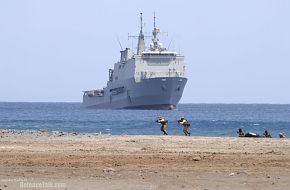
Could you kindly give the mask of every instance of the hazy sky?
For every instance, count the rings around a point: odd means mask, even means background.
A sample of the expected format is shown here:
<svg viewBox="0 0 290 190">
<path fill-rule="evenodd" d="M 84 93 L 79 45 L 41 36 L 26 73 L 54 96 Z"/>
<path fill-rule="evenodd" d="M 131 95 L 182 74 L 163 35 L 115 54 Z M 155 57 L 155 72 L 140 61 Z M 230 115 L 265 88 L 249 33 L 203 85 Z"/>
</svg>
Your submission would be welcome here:
<svg viewBox="0 0 290 190">
<path fill-rule="evenodd" d="M 190 0 L 171 1 L 167 0 L 118 0 L 78 0 L 0 0 L 0 101 L 82 101 L 82 90 L 104 87 L 108 78 L 108 71 L 119 58 L 120 48 L 116 38 L 119 37 L 123 47 L 127 46 L 132 47 L 132 41 L 127 39 L 127 34 L 139 34 L 139 13 L 143 11 L 145 26 L 144 31 L 151 32 L 153 25 L 153 12 L 156 11 L 157 24 L 161 31 L 168 32 L 168 37 L 164 33 L 162 39 L 166 47 L 172 38 L 171 48 L 184 54 L 186 59 L 186 73 L 188 80 L 181 102 L 186 103 L 290 103 L 290 0 L 198 0 L 194 1 Z"/>
</svg>

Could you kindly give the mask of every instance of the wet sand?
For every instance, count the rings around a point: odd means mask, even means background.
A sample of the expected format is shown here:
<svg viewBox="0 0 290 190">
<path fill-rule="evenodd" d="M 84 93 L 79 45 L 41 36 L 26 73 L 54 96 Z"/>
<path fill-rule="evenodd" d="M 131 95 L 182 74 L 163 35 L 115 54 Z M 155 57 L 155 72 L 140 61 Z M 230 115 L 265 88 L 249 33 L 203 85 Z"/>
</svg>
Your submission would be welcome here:
<svg viewBox="0 0 290 190">
<path fill-rule="evenodd" d="M 0 190 L 13 189 L 121 189 L 222 189 L 290 189 L 290 139 L 266 138 L 208 137 L 160 136 L 118 136 L 86 134 L 79 134 L 41 131 L 35 132 L 19 132 L 1 129 L 0 134 Z"/>
</svg>

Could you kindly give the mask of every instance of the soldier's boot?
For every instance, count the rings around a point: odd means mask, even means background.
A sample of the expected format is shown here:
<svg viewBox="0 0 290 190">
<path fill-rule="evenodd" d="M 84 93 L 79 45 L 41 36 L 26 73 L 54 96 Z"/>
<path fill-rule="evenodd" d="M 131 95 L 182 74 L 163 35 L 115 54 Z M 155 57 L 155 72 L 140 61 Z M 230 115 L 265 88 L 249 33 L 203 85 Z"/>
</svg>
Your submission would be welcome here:
<svg viewBox="0 0 290 190">
<path fill-rule="evenodd" d="M 187 136 L 187 132 L 188 131 L 184 130 L 183 131 L 185 135 L 186 136 Z"/>
</svg>

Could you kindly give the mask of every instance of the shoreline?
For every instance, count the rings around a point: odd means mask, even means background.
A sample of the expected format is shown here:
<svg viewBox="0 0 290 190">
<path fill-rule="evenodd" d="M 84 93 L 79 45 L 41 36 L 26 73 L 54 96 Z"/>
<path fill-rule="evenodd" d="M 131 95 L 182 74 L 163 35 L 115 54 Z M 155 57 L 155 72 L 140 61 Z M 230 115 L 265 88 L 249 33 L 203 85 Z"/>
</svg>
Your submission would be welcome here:
<svg viewBox="0 0 290 190">
<path fill-rule="evenodd" d="M 59 136 L 86 136 L 90 137 L 95 136 L 95 137 L 100 136 L 141 136 L 139 137 L 146 136 L 150 136 L 154 137 L 159 136 L 165 136 L 161 134 L 161 132 L 158 134 L 112 134 L 109 132 L 104 131 L 96 132 L 90 132 L 92 133 L 87 132 L 67 131 L 59 131 L 44 129 L 16 129 L 4 128 L 0 128 L 0 138 L 4 135 L 35 135 L 40 136 L 42 135 L 58 137 Z M 218 138 L 218 137 L 223 138 L 237 138 L 235 137 L 244 138 L 268 138 L 261 135 L 258 137 L 239 137 L 238 135 L 232 136 L 208 136 L 196 135 L 192 135 L 188 137 L 191 137 Z M 173 134 L 169 134 L 166 136 L 174 136 L 172 137 L 181 136 L 179 137 L 186 136 L 182 133 L 178 134 L 174 133 Z M 270 138 L 275 139 L 280 138 L 279 135 L 277 136 L 270 137 Z M 290 138 L 286 136 L 285 136 L 284 138 Z"/>
<path fill-rule="evenodd" d="M 65 184 L 67 189 L 95 189 L 96 185 L 100 189 L 233 189 L 288 189 L 290 182 L 290 139 L 268 138 L 215 137 L 139 135 L 94 135 L 86 134 L 39 132 L 5 133 L 0 129 L 0 189 L 19 189 L 21 182 L 34 183 L 43 182 L 60 183 Z"/>
</svg>

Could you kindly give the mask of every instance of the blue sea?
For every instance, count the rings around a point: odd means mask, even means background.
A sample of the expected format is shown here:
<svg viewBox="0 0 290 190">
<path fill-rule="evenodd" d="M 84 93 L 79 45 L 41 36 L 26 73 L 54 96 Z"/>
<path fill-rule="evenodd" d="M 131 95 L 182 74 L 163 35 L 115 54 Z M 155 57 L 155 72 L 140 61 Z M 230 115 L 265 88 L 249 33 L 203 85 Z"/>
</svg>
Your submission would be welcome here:
<svg viewBox="0 0 290 190">
<path fill-rule="evenodd" d="M 267 129 L 273 137 L 277 137 L 280 132 L 284 133 L 288 138 L 290 135 L 290 105 L 256 104 L 179 104 L 176 110 L 100 110 L 83 108 L 81 103 L 10 103 L 2 102 L 0 105 L 0 128 L 22 130 L 34 130 L 45 129 L 49 131 L 79 132 L 82 133 L 108 133 L 114 135 L 126 134 L 129 135 L 161 135 L 160 127 L 155 121 L 157 116 L 163 116 L 169 121 L 168 126 L 168 131 L 169 135 L 183 135 L 182 128 L 177 122 L 180 116 L 186 117 L 191 124 L 190 129 L 192 136 L 237 136 L 236 129 L 241 128 L 246 132 L 252 131 L 261 134 Z"/>
</svg>

